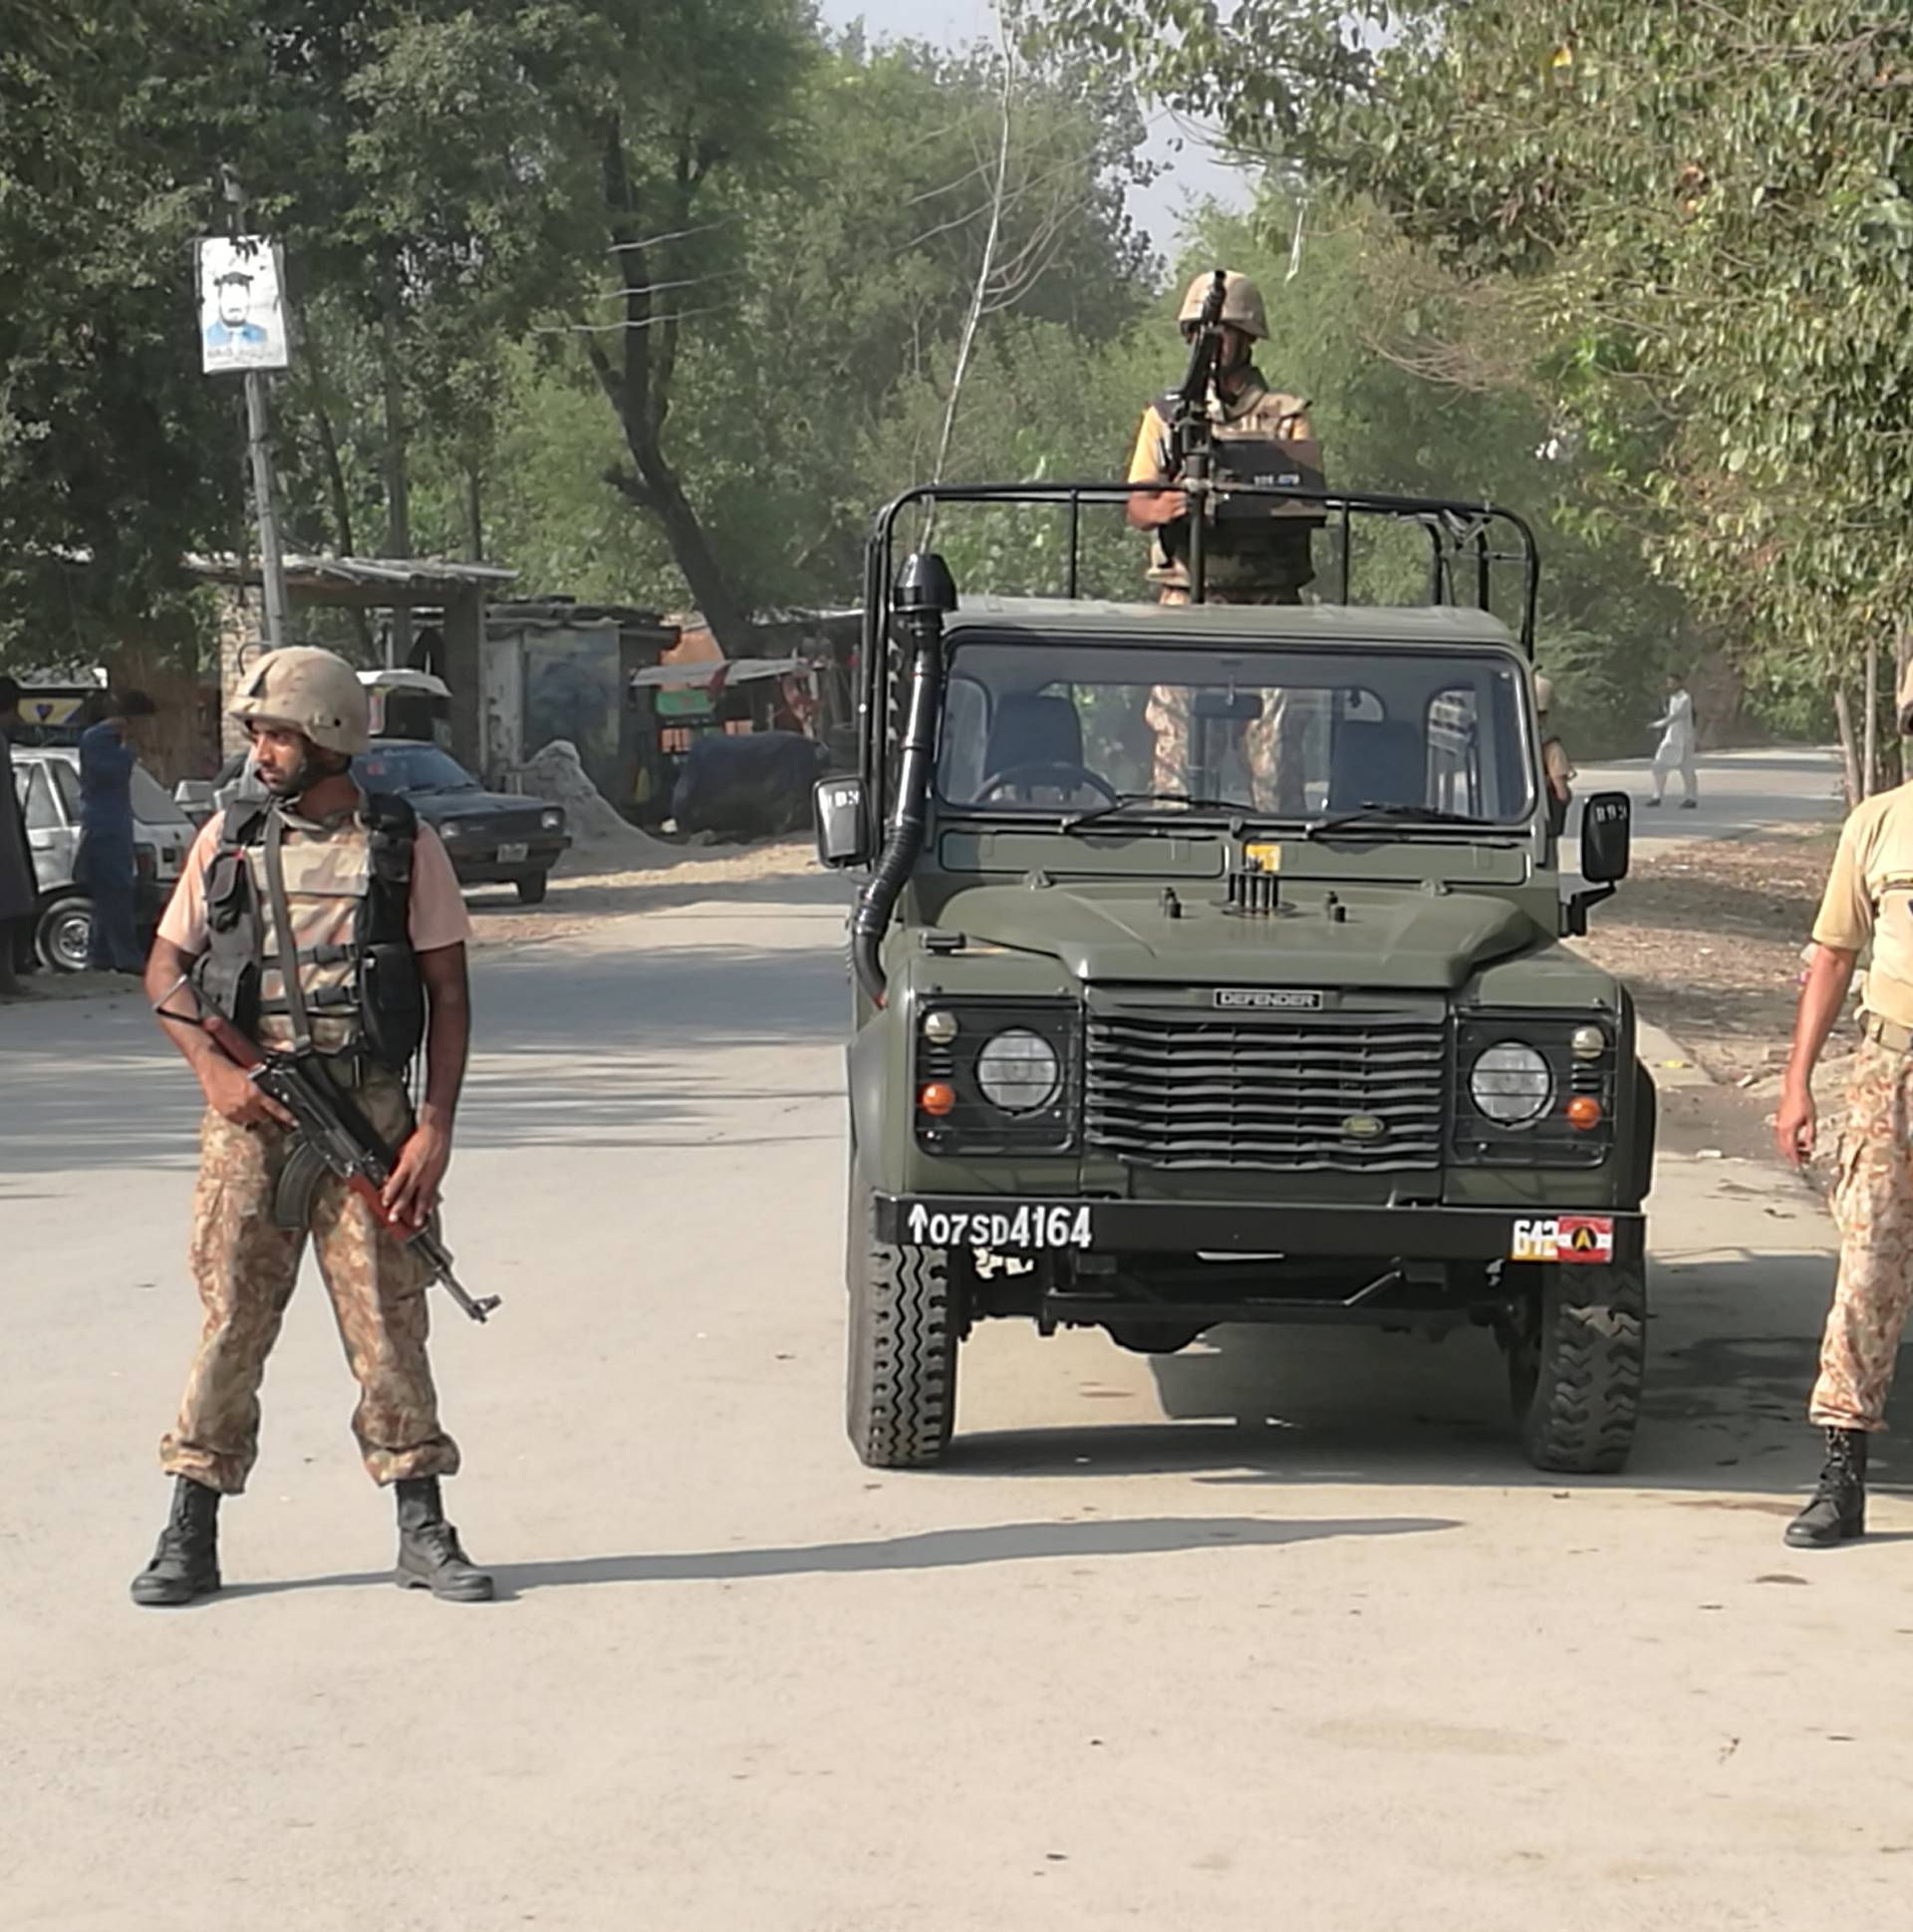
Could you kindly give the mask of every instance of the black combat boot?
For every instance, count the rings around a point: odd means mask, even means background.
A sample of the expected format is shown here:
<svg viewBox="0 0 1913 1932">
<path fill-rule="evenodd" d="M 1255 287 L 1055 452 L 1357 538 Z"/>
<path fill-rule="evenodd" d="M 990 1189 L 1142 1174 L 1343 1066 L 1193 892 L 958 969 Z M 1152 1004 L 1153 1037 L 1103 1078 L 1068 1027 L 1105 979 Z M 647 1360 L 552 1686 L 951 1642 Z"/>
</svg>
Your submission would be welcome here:
<svg viewBox="0 0 1913 1932">
<path fill-rule="evenodd" d="M 176 1478 L 172 1508 L 149 1564 L 131 1582 L 132 1600 L 142 1606 L 180 1606 L 222 1587 L 217 1558 L 217 1513 L 221 1494 L 182 1475 Z"/>
<path fill-rule="evenodd" d="M 455 1527 L 444 1518 L 437 1478 L 401 1480 L 396 1484 L 401 1541 L 395 1579 L 402 1588 L 428 1588 L 434 1595 L 454 1602 L 490 1601 L 494 1593 L 493 1577 L 471 1564 L 459 1542 Z"/>
<path fill-rule="evenodd" d="M 1785 1544 L 1801 1548 L 1828 1547 L 1863 1535 L 1865 1511 L 1864 1485 L 1867 1466 L 1867 1437 L 1864 1431 L 1830 1428 L 1826 1429 L 1827 1455 L 1813 1498 L 1785 1529 Z"/>
</svg>

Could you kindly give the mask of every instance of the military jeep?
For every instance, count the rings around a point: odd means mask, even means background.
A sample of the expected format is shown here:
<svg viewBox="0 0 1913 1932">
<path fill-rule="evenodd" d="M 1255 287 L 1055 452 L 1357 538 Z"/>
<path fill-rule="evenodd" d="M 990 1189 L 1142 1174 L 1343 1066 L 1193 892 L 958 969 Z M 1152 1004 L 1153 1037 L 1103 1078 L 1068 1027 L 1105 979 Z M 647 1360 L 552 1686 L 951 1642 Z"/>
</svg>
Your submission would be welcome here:
<svg viewBox="0 0 1913 1932">
<path fill-rule="evenodd" d="M 1340 545 L 1339 597 L 1276 608 L 960 596 L 938 554 L 896 559 L 899 519 L 926 500 L 1064 503 L 1121 502 L 1123 485 L 913 490 L 879 516 L 868 567 L 858 771 L 817 787 L 819 856 L 869 871 L 851 926 L 856 1017 L 849 1051 L 848 1434 L 865 1463 L 890 1469 L 934 1464 L 952 1441 L 960 1343 L 985 1318 L 1099 1326 L 1128 1349 L 1174 1352 L 1216 1324 L 1336 1321 L 1491 1330 L 1505 1354 L 1515 1430 L 1533 1465 L 1588 1474 L 1621 1469 L 1635 1429 L 1643 1362 L 1644 1225 L 1657 1109 L 1624 987 L 1562 944 L 1628 869 L 1629 804 L 1621 793 L 1586 800 L 1578 877 L 1563 877 L 1544 806 L 1531 662 L 1538 567 L 1527 525 L 1492 505 L 1313 491 L 1311 508 Z M 1394 607 L 1349 599 L 1352 532 L 1366 518 L 1428 539 L 1427 601 Z M 1512 573 L 1512 626 L 1490 604 Z"/>
</svg>

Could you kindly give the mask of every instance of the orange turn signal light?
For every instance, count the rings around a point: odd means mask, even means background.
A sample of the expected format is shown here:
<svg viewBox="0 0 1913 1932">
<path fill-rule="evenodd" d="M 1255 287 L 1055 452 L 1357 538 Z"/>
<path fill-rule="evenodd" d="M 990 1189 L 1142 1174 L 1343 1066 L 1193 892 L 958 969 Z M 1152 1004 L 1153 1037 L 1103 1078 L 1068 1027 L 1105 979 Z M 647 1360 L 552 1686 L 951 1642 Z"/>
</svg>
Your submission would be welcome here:
<svg viewBox="0 0 1913 1932">
<path fill-rule="evenodd" d="M 956 1105 L 956 1097 L 954 1089 L 948 1082 L 934 1081 L 924 1085 L 920 1092 L 919 1103 L 922 1111 L 939 1118 L 949 1115 Z"/>
<path fill-rule="evenodd" d="M 1588 1131 L 1599 1125 L 1603 1117 L 1603 1111 L 1599 1100 L 1592 1095 L 1580 1094 L 1572 1097 L 1567 1104 L 1565 1111 L 1568 1122 L 1575 1130 Z"/>
</svg>

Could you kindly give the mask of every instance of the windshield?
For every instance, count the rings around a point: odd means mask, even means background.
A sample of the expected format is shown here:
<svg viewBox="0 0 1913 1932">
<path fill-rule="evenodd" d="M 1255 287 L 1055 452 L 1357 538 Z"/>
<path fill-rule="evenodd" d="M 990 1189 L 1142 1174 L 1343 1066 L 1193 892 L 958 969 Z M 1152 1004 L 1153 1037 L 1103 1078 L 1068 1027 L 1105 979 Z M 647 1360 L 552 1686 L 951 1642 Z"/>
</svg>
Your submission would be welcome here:
<svg viewBox="0 0 1913 1932">
<path fill-rule="evenodd" d="M 353 773 L 362 786 L 370 790 L 394 792 L 436 792 L 477 789 L 477 781 L 449 755 L 432 745 L 420 742 L 415 744 L 379 744 L 353 760 Z"/>
<path fill-rule="evenodd" d="M 1183 798 L 1259 815 L 1305 818 L 1377 806 L 1412 824 L 1413 808 L 1504 827 L 1524 823 L 1531 815 L 1534 785 L 1517 659 L 1496 649 L 1257 650 L 957 640 L 952 655 L 939 755 L 938 794 L 947 804 L 1012 813 L 1089 812 L 1125 800 L 1111 817 L 1174 814 Z"/>
</svg>

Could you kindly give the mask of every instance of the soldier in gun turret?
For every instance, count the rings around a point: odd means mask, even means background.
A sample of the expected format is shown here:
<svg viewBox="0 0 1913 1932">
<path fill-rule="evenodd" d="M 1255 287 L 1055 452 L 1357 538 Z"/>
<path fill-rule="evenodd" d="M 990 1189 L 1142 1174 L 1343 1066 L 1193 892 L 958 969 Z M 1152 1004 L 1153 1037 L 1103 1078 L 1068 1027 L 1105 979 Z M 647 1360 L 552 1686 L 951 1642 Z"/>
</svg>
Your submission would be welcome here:
<svg viewBox="0 0 1913 1932">
<path fill-rule="evenodd" d="M 1253 363 L 1254 344 L 1269 337 L 1265 306 L 1255 283 L 1236 271 L 1225 271 L 1218 354 L 1205 405 L 1212 446 L 1221 449 L 1233 438 L 1313 443 L 1306 400 L 1270 387 Z M 1308 520 L 1270 516 L 1210 523 L 1204 530 L 1204 601 L 1221 604 L 1296 605 L 1312 575 Z M 1126 514 L 1131 526 L 1151 534 L 1149 574 L 1164 605 L 1191 602 L 1190 498 L 1178 487 L 1174 418 L 1180 400 L 1174 393 L 1151 403 L 1144 411 L 1128 472 L 1130 483 L 1161 482 L 1164 489 L 1130 493 Z M 1281 752 L 1300 726 L 1300 709 L 1277 698 L 1247 727 L 1241 748 L 1262 807 L 1290 811 L 1300 809 L 1301 758 Z M 1156 736 L 1155 789 L 1166 793 L 1189 788 L 1190 746 L 1189 692 L 1165 687 L 1155 690 L 1145 715 Z M 1193 343 L 1201 332 L 1215 277 L 1208 270 L 1191 281 L 1177 318 L 1185 340 Z"/>
<path fill-rule="evenodd" d="M 298 1189 L 292 1117 L 221 1053 L 195 1021 L 208 1009 L 263 1046 L 292 1051 L 399 1151 L 383 1206 L 402 1226 L 423 1226 L 437 1205 L 467 1053 L 466 913 L 445 848 L 403 799 L 361 791 L 351 761 L 368 747 L 369 698 L 353 668 L 328 651 L 289 647 L 269 653 L 246 678 L 229 709 L 246 727 L 265 798 L 236 801 L 202 828 L 155 939 L 145 984 L 163 1025 L 199 1080 L 206 1099 L 190 1253 L 206 1320 L 177 1415 L 160 1448 L 161 1468 L 175 1480 L 172 1508 L 152 1559 L 131 1585 L 137 1604 L 177 1605 L 220 1588 L 216 1518 L 220 1498 L 243 1492 L 258 1450 L 260 1384 L 311 1235 L 361 1397 L 353 1422 L 367 1473 L 398 1491 L 399 1583 L 461 1602 L 490 1598 L 493 1579 L 470 1563 L 441 1508 L 439 1480 L 457 1473 L 460 1452 L 441 1424 L 426 1351 L 428 1266 L 332 1174 L 309 1175 Z M 403 1076 L 422 1044 L 425 1072 L 422 1108 L 414 1118 Z"/>
</svg>

